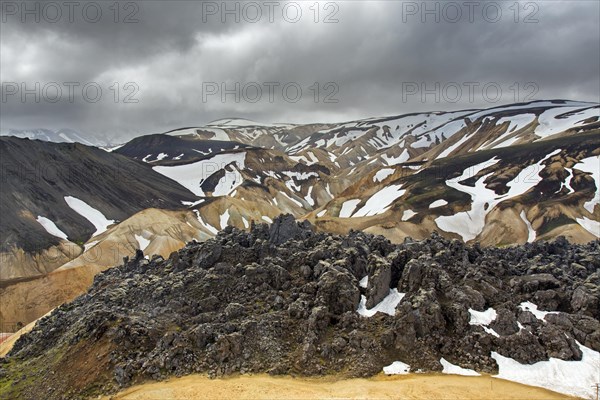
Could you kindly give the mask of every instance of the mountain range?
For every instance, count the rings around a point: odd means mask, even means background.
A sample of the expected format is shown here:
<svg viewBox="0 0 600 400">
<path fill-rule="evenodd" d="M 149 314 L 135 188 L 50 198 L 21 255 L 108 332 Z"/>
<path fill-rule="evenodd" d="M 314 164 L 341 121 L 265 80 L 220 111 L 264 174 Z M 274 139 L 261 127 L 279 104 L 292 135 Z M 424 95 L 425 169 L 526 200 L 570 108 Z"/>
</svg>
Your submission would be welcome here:
<svg viewBox="0 0 600 400">
<path fill-rule="evenodd" d="M 246 231 L 257 223 L 270 223 L 282 213 L 310 222 L 317 231 L 341 234 L 356 230 L 382 235 L 394 243 L 401 243 L 408 237 L 423 239 L 435 231 L 445 238 L 503 247 L 565 236 L 572 243 L 586 243 L 600 237 L 600 104 L 551 99 L 485 109 L 416 113 L 335 123 L 284 124 L 260 124 L 245 119 L 227 118 L 197 127 L 187 127 L 164 133 L 137 137 L 117 148 L 104 149 L 79 143 L 53 143 L 58 137 L 43 130 L 32 135 L 14 132 L 18 137 L 0 136 L 2 161 L 1 233 L 0 322 L 26 324 L 86 291 L 98 272 L 119 264 L 123 257 L 135 255 L 136 248 L 165 258 L 191 241 L 205 241 L 229 225 Z M 71 135 L 66 142 L 82 142 Z"/>
</svg>

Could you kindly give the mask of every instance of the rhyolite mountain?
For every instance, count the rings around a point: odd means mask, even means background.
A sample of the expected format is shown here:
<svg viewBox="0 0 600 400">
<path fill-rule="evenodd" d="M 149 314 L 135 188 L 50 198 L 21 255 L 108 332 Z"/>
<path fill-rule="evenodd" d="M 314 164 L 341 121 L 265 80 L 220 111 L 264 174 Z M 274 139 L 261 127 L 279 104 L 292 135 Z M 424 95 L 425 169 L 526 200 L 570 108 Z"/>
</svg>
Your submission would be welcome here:
<svg viewBox="0 0 600 400">
<path fill-rule="evenodd" d="M 39 216 L 49 219 L 67 235 L 68 241 L 81 244 L 87 242 L 96 230 L 94 224 L 73 209 L 64 198 L 69 197 L 80 199 L 112 220 L 121 221 L 142 210 L 152 207 L 176 209 L 181 207 L 181 199 L 195 200 L 196 198 L 175 182 L 153 171 L 149 166 L 118 154 L 107 152 L 98 148 L 75 143 L 65 144 L 46 143 L 42 141 L 0 136 L 0 154 L 2 161 L 2 189 L 0 193 L 0 213 L 2 220 L 0 227 L 0 249 L 4 261 L 0 277 L 6 279 L 30 275 L 37 275 L 46 271 L 44 267 L 36 268 L 42 263 L 21 263 L 20 267 L 26 271 L 19 271 L 17 266 L 8 264 L 8 255 L 21 251 L 34 254 L 66 241 L 52 235 L 38 221 Z"/>
</svg>

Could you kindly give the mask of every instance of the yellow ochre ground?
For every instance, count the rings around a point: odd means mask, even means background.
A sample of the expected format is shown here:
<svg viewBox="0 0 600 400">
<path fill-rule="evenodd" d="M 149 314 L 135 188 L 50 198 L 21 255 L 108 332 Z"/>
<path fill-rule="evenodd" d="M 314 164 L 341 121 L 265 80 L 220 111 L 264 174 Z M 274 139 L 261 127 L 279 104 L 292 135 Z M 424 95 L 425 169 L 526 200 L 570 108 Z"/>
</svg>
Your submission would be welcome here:
<svg viewBox="0 0 600 400">
<path fill-rule="evenodd" d="M 195 400 L 199 399 L 222 400 L 238 399 L 242 400 L 291 399 L 295 400 L 330 399 L 420 399 L 429 400 L 442 399 L 473 400 L 477 399 L 488 400 L 527 400 L 573 399 L 570 397 L 546 390 L 494 378 L 490 376 L 470 377 L 436 374 L 416 374 L 397 376 L 378 376 L 367 379 L 312 378 L 276 377 L 262 375 L 248 375 L 217 379 L 210 379 L 203 375 L 192 375 L 161 382 L 147 383 L 129 388 L 116 395 L 102 398 L 105 400 Z"/>
</svg>

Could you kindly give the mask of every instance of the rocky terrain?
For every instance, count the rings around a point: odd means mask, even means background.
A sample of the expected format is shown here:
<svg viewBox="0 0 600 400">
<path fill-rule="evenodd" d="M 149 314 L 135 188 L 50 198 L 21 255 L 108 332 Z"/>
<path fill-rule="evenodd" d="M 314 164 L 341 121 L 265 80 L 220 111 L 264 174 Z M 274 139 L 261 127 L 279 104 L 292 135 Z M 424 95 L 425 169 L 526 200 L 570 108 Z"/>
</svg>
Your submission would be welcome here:
<svg viewBox="0 0 600 400">
<path fill-rule="evenodd" d="M 235 373 L 268 372 L 272 374 L 371 376 L 397 360 L 410 365 L 412 371 L 442 371 L 441 358 L 461 367 L 489 373 L 499 370 L 493 351 L 525 365 L 549 359 L 581 360 L 583 347 L 600 351 L 600 241 L 577 245 L 560 238 L 505 248 L 484 247 L 446 239 L 435 233 L 423 241 L 408 239 L 395 245 L 386 238 L 353 231 L 344 236 L 315 231 L 310 222 L 296 222 L 292 215 L 278 217 L 272 225 L 253 224 L 248 232 L 229 226 L 208 242 L 192 242 L 165 259 L 159 256 L 144 257 L 142 250 L 124 263 L 97 275 L 89 291 L 40 320 L 32 332 L 21 337 L 7 357 L 0 361 L 0 399 L 64 399 L 87 398 L 145 381 L 200 372 L 216 377 Z"/>
<path fill-rule="evenodd" d="M 95 274 L 119 263 L 124 256 L 133 257 L 137 247 L 146 254 L 166 257 L 192 240 L 204 241 L 229 225 L 248 232 L 252 223 L 270 222 L 280 213 L 313 223 L 316 231 L 344 235 L 352 229 L 383 236 L 393 243 L 402 243 L 407 236 L 421 241 L 435 231 L 447 239 L 492 246 L 509 246 L 564 236 L 569 242 L 584 244 L 600 237 L 600 106 L 596 103 L 550 100 L 455 112 L 432 111 L 325 124 L 260 124 L 253 121 L 229 118 L 207 124 L 138 137 L 116 149 L 106 150 L 77 143 L 60 143 L 4 137 L 0 138 L 0 150 L 3 162 L 2 175 L 0 240 L 0 331 L 28 324 L 62 303 L 72 300 L 88 288 Z"/>
</svg>

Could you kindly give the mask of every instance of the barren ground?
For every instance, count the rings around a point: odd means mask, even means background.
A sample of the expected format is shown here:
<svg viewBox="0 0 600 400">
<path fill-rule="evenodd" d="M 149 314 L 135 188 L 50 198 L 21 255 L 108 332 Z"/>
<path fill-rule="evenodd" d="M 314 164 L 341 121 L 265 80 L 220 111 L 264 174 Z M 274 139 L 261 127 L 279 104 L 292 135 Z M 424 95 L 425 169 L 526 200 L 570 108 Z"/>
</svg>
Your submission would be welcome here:
<svg viewBox="0 0 600 400">
<path fill-rule="evenodd" d="M 515 399 L 569 399 L 570 397 L 543 389 L 523 385 L 486 376 L 478 377 L 468 377 L 452 375 L 430 374 L 413 374 L 404 376 L 379 376 L 367 379 L 304 378 L 284 377 L 273 377 L 266 375 L 248 375 L 219 379 L 211 379 L 202 375 L 193 375 L 161 382 L 144 384 L 132 387 L 114 396 L 102 398 L 106 400 L 142 400 L 243 399 L 292 399 L 296 400 L 323 399 L 456 399 L 464 400 L 473 399 L 500 399 L 504 400 Z"/>
</svg>

